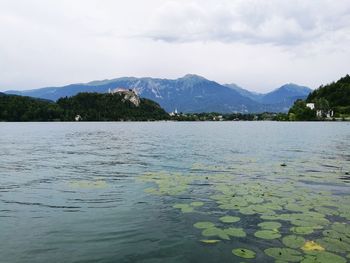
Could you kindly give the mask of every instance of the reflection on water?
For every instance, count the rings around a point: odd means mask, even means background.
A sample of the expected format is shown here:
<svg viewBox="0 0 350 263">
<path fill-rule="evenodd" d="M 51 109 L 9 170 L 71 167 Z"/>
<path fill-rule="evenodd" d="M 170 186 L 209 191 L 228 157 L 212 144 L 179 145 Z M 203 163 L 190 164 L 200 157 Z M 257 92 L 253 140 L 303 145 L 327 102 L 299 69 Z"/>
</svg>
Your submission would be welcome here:
<svg viewBox="0 0 350 263">
<path fill-rule="evenodd" d="M 271 122 L 174 123 L 0 123 L 0 227 L 0 253 L 2 262 L 252 262 L 271 262 L 275 259 L 293 262 L 319 262 L 320 258 L 335 262 L 346 262 L 350 249 L 350 188 L 349 173 L 350 125 L 346 123 L 275 123 Z"/>
</svg>

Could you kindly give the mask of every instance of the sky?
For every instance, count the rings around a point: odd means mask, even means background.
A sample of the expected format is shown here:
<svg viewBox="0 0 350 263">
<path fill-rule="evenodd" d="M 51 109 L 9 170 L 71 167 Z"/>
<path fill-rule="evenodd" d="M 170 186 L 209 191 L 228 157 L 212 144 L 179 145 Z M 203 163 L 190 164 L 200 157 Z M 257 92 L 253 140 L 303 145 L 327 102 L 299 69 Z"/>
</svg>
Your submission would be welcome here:
<svg viewBox="0 0 350 263">
<path fill-rule="evenodd" d="M 189 73 L 197 74 L 220 83 L 235 83 L 249 90 L 260 92 L 269 91 L 290 82 L 315 88 L 338 79 L 350 72 L 350 0 L 342 0 L 170 0 L 0 0 L 0 91 L 15 89 L 21 90 L 52 86 L 58 86 L 127 76 L 167 78 L 174 79 Z"/>
</svg>

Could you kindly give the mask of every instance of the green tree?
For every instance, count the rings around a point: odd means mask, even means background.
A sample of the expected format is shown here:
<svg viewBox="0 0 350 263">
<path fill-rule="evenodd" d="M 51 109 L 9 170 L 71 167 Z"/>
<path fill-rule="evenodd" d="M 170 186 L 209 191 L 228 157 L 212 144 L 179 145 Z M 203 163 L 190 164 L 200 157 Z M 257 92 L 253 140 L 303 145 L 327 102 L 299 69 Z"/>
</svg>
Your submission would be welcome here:
<svg viewBox="0 0 350 263">
<path fill-rule="evenodd" d="M 289 111 L 288 113 L 289 119 L 289 120 L 296 121 L 306 121 L 315 120 L 316 118 L 316 114 L 315 110 L 313 110 L 306 106 L 306 102 L 302 100 L 298 99 L 300 100 L 297 100 Z"/>
</svg>

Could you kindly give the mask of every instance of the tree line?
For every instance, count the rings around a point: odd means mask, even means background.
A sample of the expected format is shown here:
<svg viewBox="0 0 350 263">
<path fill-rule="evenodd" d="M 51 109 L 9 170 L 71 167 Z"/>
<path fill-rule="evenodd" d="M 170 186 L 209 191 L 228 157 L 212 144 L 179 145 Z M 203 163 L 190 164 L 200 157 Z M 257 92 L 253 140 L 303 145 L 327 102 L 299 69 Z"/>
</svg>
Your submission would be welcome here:
<svg viewBox="0 0 350 263">
<path fill-rule="evenodd" d="M 157 103 L 147 99 L 140 99 L 140 105 L 136 106 L 128 100 L 124 100 L 122 95 L 118 94 L 80 93 L 72 97 L 65 97 L 60 99 L 56 102 L 28 97 L 21 96 L 0 94 L 0 121 L 74 121 L 79 114 L 81 121 L 134 121 L 163 120 L 170 117 Z"/>
</svg>

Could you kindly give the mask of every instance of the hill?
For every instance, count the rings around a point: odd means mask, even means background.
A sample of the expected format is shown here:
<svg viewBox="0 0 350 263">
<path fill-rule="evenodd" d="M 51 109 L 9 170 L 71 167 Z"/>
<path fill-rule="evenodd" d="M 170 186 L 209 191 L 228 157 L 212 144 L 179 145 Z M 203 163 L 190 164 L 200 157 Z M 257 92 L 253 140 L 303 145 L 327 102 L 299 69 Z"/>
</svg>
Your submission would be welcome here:
<svg viewBox="0 0 350 263">
<path fill-rule="evenodd" d="M 305 102 L 312 103 L 316 103 L 322 100 L 326 100 L 329 105 L 329 108 L 333 110 L 337 114 L 345 114 L 350 115 L 350 76 L 346 74 L 346 76 L 342 78 L 337 81 L 324 86 L 322 86 L 310 93 Z"/>
<path fill-rule="evenodd" d="M 57 104 L 46 100 L 14 95 L 8 95 L 0 94 L 0 121 L 38 121 L 55 120 L 60 118 L 60 110 Z"/>
<path fill-rule="evenodd" d="M 309 94 L 306 100 L 297 100 L 294 104 L 289 111 L 288 115 L 290 120 L 304 121 L 315 120 L 330 120 L 334 118 L 344 120 L 349 119 L 350 115 L 350 76 L 346 74 L 346 76 L 340 79 L 336 82 L 331 83 L 325 86 L 320 87 Z"/>
<path fill-rule="evenodd" d="M 112 121 L 129 120 L 138 121 L 167 119 L 168 115 L 158 104 L 147 99 L 141 99 L 136 103 L 123 93 L 111 94 L 85 93 L 80 93 L 75 96 L 62 98 L 56 102 L 40 99 L 15 95 L 10 95 L 0 96 L 0 121 L 73 121 L 79 115 L 79 119 L 86 121 Z"/>
<path fill-rule="evenodd" d="M 74 84 L 61 87 L 51 87 L 39 89 L 22 91 L 7 91 L 7 93 L 49 99 L 55 101 L 62 97 L 73 96 L 80 92 L 89 92 L 106 93 L 110 89 L 114 89 L 120 87 L 135 89 L 141 97 L 153 100 L 160 104 L 166 111 L 170 112 L 176 109 L 180 112 L 192 113 L 205 112 L 210 112 L 233 113 L 233 112 L 246 113 L 270 111 L 279 112 L 286 112 L 289 106 L 294 102 L 292 98 L 285 99 L 284 97 L 270 104 L 266 104 L 257 98 L 263 97 L 264 95 L 252 93 L 243 89 L 233 88 L 232 85 L 222 85 L 214 81 L 211 81 L 200 76 L 190 74 L 181 78 L 175 79 L 141 78 L 127 77 L 108 80 L 95 81 L 84 84 Z"/>
</svg>

